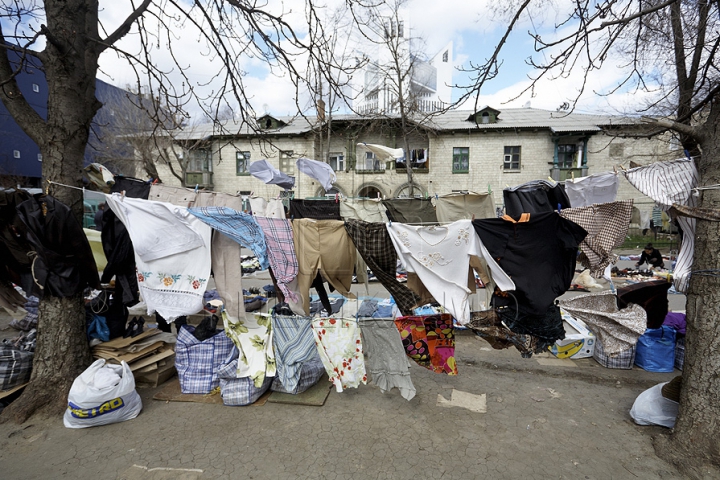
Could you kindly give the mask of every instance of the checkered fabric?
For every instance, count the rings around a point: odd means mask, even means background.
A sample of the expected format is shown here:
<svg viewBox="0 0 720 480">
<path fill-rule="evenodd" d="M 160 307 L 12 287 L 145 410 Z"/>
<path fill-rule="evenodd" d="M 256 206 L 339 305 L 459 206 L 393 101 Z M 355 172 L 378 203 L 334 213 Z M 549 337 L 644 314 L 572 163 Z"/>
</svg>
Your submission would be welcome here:
<svg viewBox="0 0 720 480">
<path fill-rule="evenodd" d="M 281 393 L 297 394 L 302 393 L 317 383 L 325 373 L 325 368 L 317 352 L 317 348 L 315 346 L 315 356 L 302 364 L 298 378 L 296 380 L 296 384 L 293 390 L 287 389 L 277 375 L 270 386 L 271 390 Z"/>
<path fill-rule="evenodd" d="M 600 279 L 606 266 L 614 261 L 612 249 L 622 244 L 627 234 L 632 213 L 633 200 L 625 200 L 576 208 L 561 209 L 560 215 L 584 228 L 589 233 L 579 246 L 582 253 L 578 259 L 582 265 L 590 269 L 591 276 Z"/>
<path fill-rule="evenodd" d="M 348 219 L 345 223 L 345 227 L 354 244 L 372 272 L 393 297 L 403 315 L 413 315 L 413 309 L 420 304 L 420 297 L 413 292 L 407 287 L 396 281 L 397 253 L 384 223 L 371 223 L 353 219 Z"/>
<path fill-rule="evenodd" d="M 201 342 L 195 338 L 193 334 L 195 327 L 190 325 L 183 325 L 178 334 L 175 353 L 176 355 L 175 364 L 178 374 L 182 393 L 208 393 L 219 384 L 218 369 L 231 353 L 234 345 L 231 339 L 221 332 Z"/>
<path fill-rule="evenodd" d="M 298 390 L 305 364 L 316 359 L 319 363 L 321 371 L 310 385 L 306 385 L 305 389 L 317 382 L 324 369 L 320 360 L 311 327 L 311 317 L 294 317 L 277 315 L 272 317 L 273 343 L 276 365 L 276 374 L 278 381 L 273 384 L 273 390 L 277 382 L 285 393 L 300 393 Z"/>
<path fill-rule="evenodd" d="M 290 298 L 294 302 L 300 302 L 295 293 L 286 286 L 296 278 L 298 271 L 298 261 L 296 255 L 293 237 L 292 227 L 289 220 L 285 219 L 264 217 L 253 217 L 265 234 L 269 263 L 278 285 L 286 298 Z"/>
<path fill-rule="evenodd" d="M 684 365 L 685 347 L 685 336 L 678 335 L 676 340 L 675 355 L 674 367 L 679 370 L 682 370 Z"/>
<path fill-rule="evenodd" d="M 254 380 L 250 377 L 237 378 L 239 352 L 237 348 L 233 348 L 223 364 L 219 367 L 217 371 L 223 404 L 230 406 L 247 406 L 257 401 L 270 387 L 273 382 L 273 377 L 266 376 L 260 387 L 255 387 Z"/>
<path fill-rule="evenodd" d="M 593 354 L 593 358 L 602 365 L 607 368 L 620 369 L 632 369 L 635 360 L 636 350 L 636 346 L 631 346 L 633 347 L 624 350 L 615 355 L 606 355 L 603 349 L 602 342 L 595 342 L 595 348 Z"/>
<path fill-rule="evenodd" d="M 8 390 L 29 381 L 32 372 L 32 368 L 34 353 L 28 352 L 15 349 L 8 345 L 0 345 L 0 391 Z"/>
<path fill-rule="evenodd" d="M 198 207 L 187 209 L 194 215 L 214 229 L 226 235 L 234 240 L 244 247 L 251 249 L 258 259 L 260 265 L 263 270 L 269 267 L 266 239 L 264 234 L 253 216 L 225 207 Z"/>
</svg>

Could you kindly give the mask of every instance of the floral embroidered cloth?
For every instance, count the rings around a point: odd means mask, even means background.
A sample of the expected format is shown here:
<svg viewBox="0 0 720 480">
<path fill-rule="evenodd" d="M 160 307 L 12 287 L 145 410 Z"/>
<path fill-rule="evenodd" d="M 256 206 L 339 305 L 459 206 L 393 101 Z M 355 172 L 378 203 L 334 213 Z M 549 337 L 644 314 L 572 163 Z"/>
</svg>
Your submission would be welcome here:
<svg viewBox="0 0 720 480">
<path fill-rule="evenodd" d="M 226 335 L 231 339 L 239 351 L 239 358 L 237 364 L 237 378 L 249 377 L 253 379 L 254 385 L 258 388 L 262 387 L 266 377 L 274 377 L 276 373 L 276 365 L 272 342 L 272 322 L 270 314 L 248 314 L 245 318 L 241 317 L 238 321 L 233 322 L 224 311 L 222 317 Z"/>
<path fill-rule="evenodd" d="M 416 316 L 398 317 L 395 321 L 396 326 L 400 332 L 405 353 L 419 365 L 438 373 L 445 373 L 449 375 L 458 375 L 457 367 L 454 357 L 455 342 L 452 316 L 447 313 L 427 316 Z"/>
<path fill-rule="evenodd" d="M 357 388 L 360 383 L 366 384 L 367 380 L 360 329 L 354 319 L 330 318 L 319 318 L 312 321 L 312 328 L 319 354 L 330 380 L 335 386 L 337 392 L 342 392 L 344 388 Z"/>
<path fill-rule="evenodd" d="M 108 205 L 127 228 L 134 247 L 139 289 L 150 315 L 157 312 L 169 322 L 180 316 L 195 314 L 203 309 L 203 298 L 211 268 L 211 228 L 189 213 L 187 208 L 173 205 L 169 203 L 138 199 L 113 194 L 106 196 Z"/>
</svg>

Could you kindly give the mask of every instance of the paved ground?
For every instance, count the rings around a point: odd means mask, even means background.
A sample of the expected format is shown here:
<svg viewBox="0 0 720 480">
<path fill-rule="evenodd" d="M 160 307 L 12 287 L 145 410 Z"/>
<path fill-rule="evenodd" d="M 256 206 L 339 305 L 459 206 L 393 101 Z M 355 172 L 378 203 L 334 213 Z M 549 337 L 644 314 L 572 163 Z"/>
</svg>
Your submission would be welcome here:
<svg viewBox="0 0 720 480">
<path fill-rule="evenodd" d="M 456 356 L 460 373 L 457 377 L 435 374 L 414 365 L 410 371 L 418 393 L 409 403 L 395 391 L 385 394 L 370 385 L 331 394 L 322 408 L 268 403 L 258 407 L 224 407 L 219 405 L 159 402 L 151 399 L 157 389 L 140 389 L 145 409 L 138 418 L 124 423 L 81 430 L 64 429 L 61 418 L 18 425 L 0 425 L 0 477 L 10 479 L 72 478 L 77 479 L 119 479 L 352 478 L 534 478 L 637 479 L 681 478 L 672 466 L 655 456 L 650 437 L 668 431 L 659 427 L 635 426 L 628 413 L 636 396 L 645 389 L 672 378 L 675 374 L 650 373 L 640 370 L 607 370 L 591 359 L 561 361 L 546 354 L 526 360 L 513 350 L 493 351 L 484 341 L 464 332 L 457 337 Z M 453 390 L 486 396 L 486 413 L 441 405 L 440 398 L 450 401 Z M 684 308 L 684 296 L 673 295 L 670 303 L 676 311 Z"/>
</svg>

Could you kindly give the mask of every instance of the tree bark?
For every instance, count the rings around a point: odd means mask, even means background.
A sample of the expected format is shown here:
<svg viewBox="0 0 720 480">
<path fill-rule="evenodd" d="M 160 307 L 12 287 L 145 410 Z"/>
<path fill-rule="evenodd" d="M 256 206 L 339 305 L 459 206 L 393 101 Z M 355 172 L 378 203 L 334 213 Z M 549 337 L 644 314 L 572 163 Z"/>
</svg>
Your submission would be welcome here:
<svg viewBox="0 0 720 480">
<path fill-rule="evenodd" d="M 98 5 L 96 0 L 68 0 L 63 2 L 45 1 L 45 8 L 48 24 L 42 28 L 48 38 L 46 49 L 41 55 L 48 87 L 48 111 L 46 121 L 30 116 L 14 116 L 18 123 L 38 144 L 43 157 L 43 176 L 45 180 L 77 187 L 81 187 L 84 155 L 93 117 L 102 104 L 95 98 L 96 78 L 100 48 L 97 42 Z M 67 298 L 45 296 L 40 302 L 37 343 L 31 381 L 24 393 L 3 412 L 0 418 L 22 422 L 35 413 L 53 415 L 63 411 L 67 406 L 67 395 L 74 378 L 90 364 L 91 357 L 86 335 L 84 302 L 82 294 Z M 54 197 L 71 208 L 78 221 L 82 219 L 83 206 L 81 190 L 57 186 L 50 191 Z M 3 101 L 22 103 L 25 99 L 7 99 Z"/>
<path fill-rule="evenodd" d="M 720 322 L 717 317 L 720 310 L 720 249 L 716 248 L 720 241 L 720 223 L 704 220 L 697 220 L 694 256 L 692 271 L 699 273 L 692 275 L 687 296 L 687 332 L 679 415 L 672 435 L 656 438 L 655 446 L 659 456 L 670 461 L 686 474 L 698 478 L 718 478 L 720 474 L 720 399 Z M 703 155 L 698 164 L 701 185 L 720 184 L 720 106 L 714 103 L 702 131 L 701 140 Z M 720 208 L 720 190 L 704 190 L 699 204 L 701 208 Z M 700 273 L 706 270 L 710 275 Z"/>
</svg>

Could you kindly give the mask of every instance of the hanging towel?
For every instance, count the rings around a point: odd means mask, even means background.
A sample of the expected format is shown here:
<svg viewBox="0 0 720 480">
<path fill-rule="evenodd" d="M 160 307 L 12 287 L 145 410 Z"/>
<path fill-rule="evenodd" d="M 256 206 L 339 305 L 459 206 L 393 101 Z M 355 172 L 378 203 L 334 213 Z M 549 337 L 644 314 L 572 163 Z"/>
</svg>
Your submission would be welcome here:
<svg viewBox="0 0 720 480">
<path fill-rule="evenodd" d="M 206 289 L 211 267 L 211 252 L 210 245 L 212 229 L 190 213 L 187 208 L 176 206 L 168 203 L 130 198 L 115 193 L 106 197 L 108 205 L 127 229 L 134 247 L 139 288 L 148 310 L 149 315 L 157 312 L 169 322 L 181 316 L 194 314 L 203 309 L 203 295 Z"/>
</svg>

